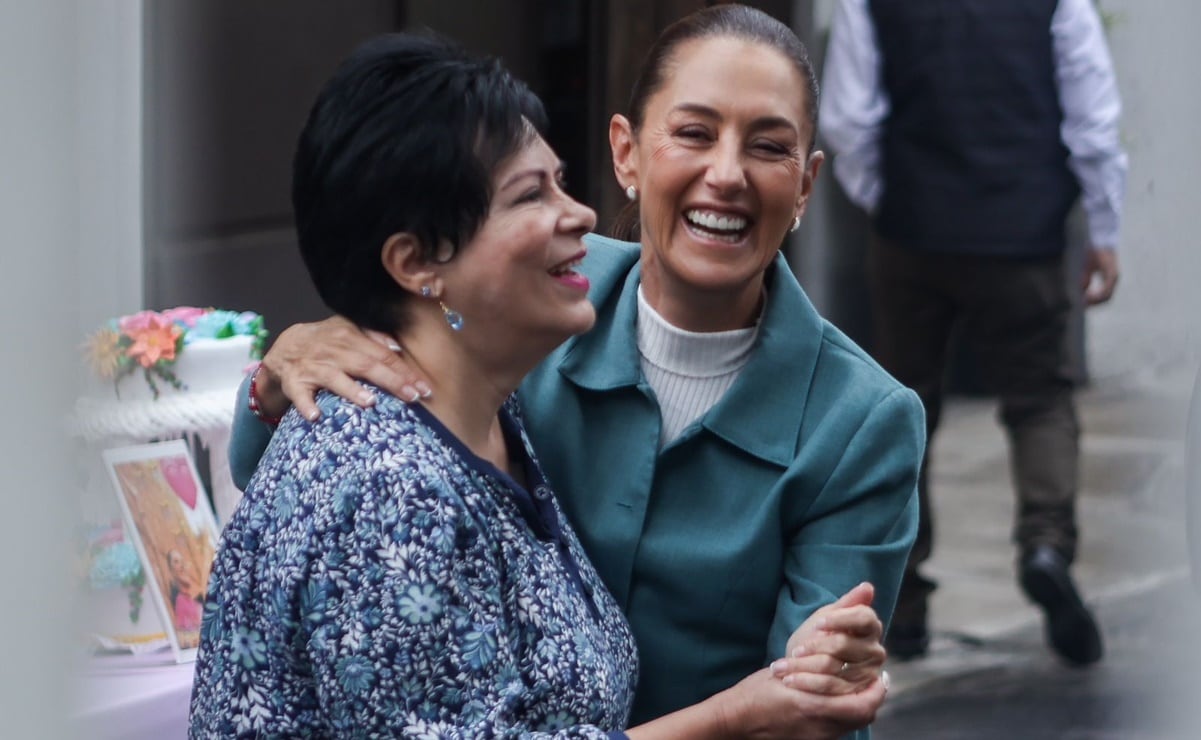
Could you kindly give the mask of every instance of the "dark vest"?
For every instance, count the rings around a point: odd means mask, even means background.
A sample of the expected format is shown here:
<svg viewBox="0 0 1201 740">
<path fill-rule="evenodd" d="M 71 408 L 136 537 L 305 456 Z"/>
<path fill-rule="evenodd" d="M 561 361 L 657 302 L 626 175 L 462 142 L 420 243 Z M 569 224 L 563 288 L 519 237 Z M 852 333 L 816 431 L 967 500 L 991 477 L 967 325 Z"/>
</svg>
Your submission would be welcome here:
<svg viewBox="0 0 1201 740">
<path fill-rule="evenodd" d="M 1062 114 L 1058 98 L 1050 23 L 1057 0 L 869 0 L 883 62 L 882 81 L 892 106 L 882 134 L 883 197 L 876 215 L 876 227 L 883 236 L 910 248 L 980 255 L 1034 256 L 1058 254 L 1065 247 L 1065 218 L 1080 189 L 1067 164 L 1068 152 L 1060 137 Z"/>
</svg>

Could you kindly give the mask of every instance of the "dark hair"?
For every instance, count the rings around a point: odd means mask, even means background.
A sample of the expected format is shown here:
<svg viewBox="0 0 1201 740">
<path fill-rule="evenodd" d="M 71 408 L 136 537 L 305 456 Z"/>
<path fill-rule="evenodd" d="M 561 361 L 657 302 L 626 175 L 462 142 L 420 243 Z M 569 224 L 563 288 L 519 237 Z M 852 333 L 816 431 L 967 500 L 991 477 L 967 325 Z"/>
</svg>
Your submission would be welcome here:
<svg viewBox="0 0 1201 740">
<path fill-rule="evenodd" d="M 300 136 L 293 162 L 292 198 L 300 251 L 319 295 L 332 310 L 367 328 L 393 332 L 403 322 L 401 307 L 406 295 L 382 266 L 381 248 L 391 235 L 405 231 L 414 234 L 426 259 L 447 261 L 475 234 L 487 215 L 492 194 L 492 177 L 497 167 L 547 125 L 542 102 L 494 59 L 473 57 L 452 42 L 430 35 L 392 34 L 370 40 L 348 56 L 320 91 Z"/>
<path fill-rule="evenodd" d="M 805 46 L 789 27 L 762 11 L 739 4 L 724 4 L 699 10 L 672 23 L 658 37 L 649 50 L 633 86 L 629 100 L 626 115 L 635 134 L 641 129 L 649 99 L 664 86 L 672 59 L 680 46 L 692 40 L 722 37 L 741 39 L 766 45 L 785 55 L 794 65 L 805 81 L 805 115 L 813 133 L 807 151 L 812 154 L 815 143 L 819 97 L 819 88 L 816 75 Z M 638 240 L 638 202 L 626 203 L 615 219 L 610 231 L 614 237 L 627 240 Z"/>
</svg>

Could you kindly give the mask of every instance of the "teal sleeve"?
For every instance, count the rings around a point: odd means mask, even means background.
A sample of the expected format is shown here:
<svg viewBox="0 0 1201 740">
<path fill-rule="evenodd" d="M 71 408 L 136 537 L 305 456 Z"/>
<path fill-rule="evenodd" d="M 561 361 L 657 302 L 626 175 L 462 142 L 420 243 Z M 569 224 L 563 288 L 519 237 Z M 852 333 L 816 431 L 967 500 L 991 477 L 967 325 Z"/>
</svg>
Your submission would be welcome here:
<svg viewBox="0 0 1201 740">
<path fill-rule="evenodd" d="M 887 629 L 895 605 L 904 567 L 916 537 L 918 517 L 917 482 L 925 444 L 924 413 L 916 394 L 907 389 L 897 389 L 881 400 L 865 418 L 808 511 L 805 524 L 789 546 L 785 562 L 786 585 L 781 592 L 769 639 L 769 657 L 782 656 L 791 633 L 820 606 L 830 603 L 862 581 L 867 580 L 875 586 L 874 608 Z"/>
<path fill-rule="evenodd" d="M 865 579 L 876 587 L 873 606 L 887 631 L 910 550 L 915 542 L 918 524 L 917 482 L 925 444 L 924 411 L 916 394 L 905 388 L 891 392 L 867 415 L 810 510 L 807 524 L 788 548 L 785 563 L 786 585 L 781 591 L 768 642 L 769 657 L 782 656 L 791 633 L 818 608 L 833 601 Z M 872 736 L 868 727 L 845 736 L 857 740 L 868 740 Z"/>
<path fill-rule="evenodd" d="M 245 490 L 256 468 L 274 433 L 276 428 L 259 420 L 249 409 L 249 385 L 252 375 L 248 375 L 239 386 L 235 403 L 235 411 L 228 451 L 230 470 L 234 484 L 241 490 Z"/>
</svg>

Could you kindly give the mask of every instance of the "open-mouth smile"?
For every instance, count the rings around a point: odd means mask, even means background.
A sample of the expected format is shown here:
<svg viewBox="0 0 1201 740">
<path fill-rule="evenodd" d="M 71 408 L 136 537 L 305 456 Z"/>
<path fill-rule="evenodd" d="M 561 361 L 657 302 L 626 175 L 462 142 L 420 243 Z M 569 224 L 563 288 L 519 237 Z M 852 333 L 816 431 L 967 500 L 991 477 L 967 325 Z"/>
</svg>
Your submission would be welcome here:
<svg viewBox="0 0 1201 740">
<path fill-rule="evenodd" d="M 742 215 L 718 212 L 712 210 L 695 208 L 686 210 L 683 215 L 688 229 L 701 238 L 717 240 L 733 244 L 742 240 L 749 233 L 750 223 L 749 219 Z"/>
<path fill-rule="evenodd" d="M 586 250 L 578 253 L 569 259 L 554 266 L 547 272 L 553 277 L 560 282 L 571 287 L 586 291 L 590 284 L 587 278 L 576 270 L 582 262 L 586 254 Z"/>
</svg>

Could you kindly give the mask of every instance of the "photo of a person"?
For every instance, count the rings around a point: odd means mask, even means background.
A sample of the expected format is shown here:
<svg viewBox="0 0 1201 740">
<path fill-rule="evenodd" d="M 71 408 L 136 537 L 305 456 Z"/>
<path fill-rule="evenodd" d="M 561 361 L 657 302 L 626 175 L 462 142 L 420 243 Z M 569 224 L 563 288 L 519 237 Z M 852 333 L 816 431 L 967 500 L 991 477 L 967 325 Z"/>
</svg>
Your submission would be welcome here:
<svg viewBox="0 0 1201 740">
<path fill-rule="evenodd" d="M 167 553 L 168 570 L 170 574 L 169 605 L 173 612 L 176 629 L 187 631 L 197 631 L 201 624 L 204 589 L 200 587 L 189 572 L 188 566 L 179 550 L 173 549 Z"/>
<path fill-rule="evenodd" d="M 178 659 L 187 660 L 198 645 L 203 606 L 213 560 L 218 532 L 212 510 L 194 471 L 186 445 L 180 441 L 106 451 L 105 456 L 126 515 L 126 531 L 138 550 L 162 617 Z"/>
</svg>

